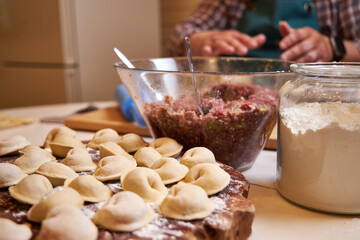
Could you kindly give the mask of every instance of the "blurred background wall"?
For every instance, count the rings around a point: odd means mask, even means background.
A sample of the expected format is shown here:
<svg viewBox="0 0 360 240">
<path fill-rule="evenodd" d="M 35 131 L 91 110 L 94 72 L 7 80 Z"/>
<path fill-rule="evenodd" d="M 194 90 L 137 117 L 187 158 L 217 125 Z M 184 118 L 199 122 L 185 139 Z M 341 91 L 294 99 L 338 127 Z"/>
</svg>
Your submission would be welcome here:
<svg viewBox="0 0 360 240">
<path fill-rule="evenodd" d="M 199 0 L 138 0 L 134 1 L 118 0 L 0 0 L 0 108 L 6 108 L 31 105 L 86 101 L 102 101 L 113 100 L 114 91 L 120 80 L 112 64 L 118 60 L 113 51 L 113 47 L 117 47 L 130 59 L 169 56 L 166 47 L 173 26 L 188 16 L 198 4 Z"/>
<path fill-rule="evenodd" d="M 200 2 L 200 0 L 161 0 L 161 19 L 162 43 L 162 52 L 163 56 L 168 56 L 168 51 L 166 47 L 167 44 L 174 26 L 185 19 L 195 10 L 197 6 Z"/>
</svg>

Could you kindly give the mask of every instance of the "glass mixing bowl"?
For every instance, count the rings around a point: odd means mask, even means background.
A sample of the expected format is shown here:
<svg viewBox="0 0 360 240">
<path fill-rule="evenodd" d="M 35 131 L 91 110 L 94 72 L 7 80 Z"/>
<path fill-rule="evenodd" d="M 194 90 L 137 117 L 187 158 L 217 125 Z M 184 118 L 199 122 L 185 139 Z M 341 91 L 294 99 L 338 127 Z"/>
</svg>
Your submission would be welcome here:
<svg viewBox="0 0 360 240">
<path fill-rule="evenodd" d="M 180 58 L 159 58 L 131 61 L 135 68 L 128 68 L 123 62 L 116 62 L 115 66 L 122 81 L 140 112 L 153 138 L 168 137 L 175 139 L 184 146 L 184 150 L 200 146 L 206 147 L 214 153 L 217 160 L 231 166 L 240 171 L 250 168 L 265 144 L 277 120 L 278 114 L 278 91 L 283 84 L 294 76 L 290 69 L 290 63 L 276 60 L 232 57 L 197 57 L 193 58 L 194 73 L 190 71 L 189 64 L 186 57 Z"/>
</svg>

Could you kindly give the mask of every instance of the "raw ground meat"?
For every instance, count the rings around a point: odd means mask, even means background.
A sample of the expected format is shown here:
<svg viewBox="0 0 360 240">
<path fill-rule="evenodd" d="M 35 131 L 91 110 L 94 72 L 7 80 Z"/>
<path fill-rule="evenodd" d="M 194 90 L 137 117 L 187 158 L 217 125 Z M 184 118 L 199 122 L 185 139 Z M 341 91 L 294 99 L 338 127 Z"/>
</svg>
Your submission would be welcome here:
<svg viewBox="0 0 360 240">
<path fill-rule="evenodd" d="M 200 105 L 203 109 L 204 115 L 202 116 L 196 106 L 193 95 L 181 96 L 178 100 L 174 101 L 171 97 L 166 97 L 165 102 L 161 103 L 145 103 L 145 113 L 155 135 L 155 137 L 162 137 L 166 136 L 175 139 L 184 146 L 184 150 L 197 146 L 201 146 L 209 148 L 215 155 L 216 159 L 239 170 L 244 170 L 251 167 L 258 154 L 262 149 L 277 119 L 279 98 L 277 93 L 268 88 L 256 85 L 234 85 L 220 84 L 212 87 L 207 91 L 199 95 L 200 101 Z"/>
</svg>

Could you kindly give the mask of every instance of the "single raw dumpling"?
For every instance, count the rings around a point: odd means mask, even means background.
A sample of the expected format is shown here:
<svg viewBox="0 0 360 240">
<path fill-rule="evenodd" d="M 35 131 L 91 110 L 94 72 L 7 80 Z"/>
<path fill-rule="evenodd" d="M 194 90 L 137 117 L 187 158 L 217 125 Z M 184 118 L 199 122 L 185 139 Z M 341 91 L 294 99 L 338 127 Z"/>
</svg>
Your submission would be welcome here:
<svg viewBox="0 0 360 240">
<path fill-rule="evenodd" d="M 53 189 L 53 188 L 49 180 L 45 177 L 41 175 L 35 174 L 28 176 L 24 178 L 15 186 L 10 187 L 9 190 L 10 195 L 18 201 L 27 204 L 31 204 L 31 205 L 35 204 L 40 201 L 41 198 L 47 193 Z"/>
<path fill-rule="evenodd" d="M 105 157 L 100 160 L 97 168 L 93 174 L 94 177 L 100 181 L 105 181 L 118 179 L 124 174 L 129 171 L 137 167 L 136 161 L 134 159 L 130 159 L 119 155 L 115 156 L 111 156 Z"/>
<path fill-rule="evenodd" d="M 137 194 L 144 199 L 145 202 L 152 202 L 162 198 L 168 193 L 167 189 L 161 179 L 158 173 L 154 170 L 148 168 L 142 167 L 137 167 L 127 173 L 121 177 L 121 182 L 122 186 L 125 191 L 131 191 Z"/>
<path fill-rule="evenodd" d="M 74 137 L 67 135 L 62 134 L 58 134 L 53 141 L 49 143 L 53 155 L 61 158 L 65 158 L 68 152 L 72 149 L 76 147 L 86 149 L 85 145 L 79 140 Z"/>
<path fill-rule="evenodd" d="M 80 208 L 83 206 L 84 202 L 82 198 L 78 192 L 72 188 L 68 187 L 57 187 L 42 197 L 40 201 L 36 204 L 31 207 L 28 213 L 27 218 L 31 221 L 40 223 L 43 219 L 44 220 L 48 212 L 53 208 L 57 206 L 62 204 L 76 206 L 74 207 Z"/>
<path fill-rule="evenodd" d="M 57 127 L 51 130 L 46 137 L 44 144 L 44 148 L 50 148 L 50 142 L 54 141 L 57 135 L 65 135 L 69 136 L 73 138 L 75 138 L 76 134 L 77 133 L 73 130 L 65 126 L 60 126 L 62 127 Z"/>
<path fill-rule="evenodd" d="M 130 159 L 133 159 L 133 156 L 127 152 L 121 147 L 117 144 L 113 142 L 105 142 L 107 143 L 100 144 L 100 158 L 103 158 L 109 156 L 120 155 Z"/>
<path fill-rule="evenodd" d="M 25 146 L 25 147 L 18 151 L 22 155 L 29 151 L 35 149 L 44 151 L 43 152 L 43 153 L 54 160 L 56 160 L 56 157 L 51 154 L 52 153 L 47 150 L 38 146 L 30 144 L 30 145 Z"/>
<path fill-rule="evenodd" d="M 76 147 L 76 148 L 71 149 L 67 154 L 66 158 L 61 161 L 61 163 L 71 168 L 76 172 L 89 171 L 96 169 L 97 165 L 93 162 L 90 154 L 85 149 Z"/>
<path fill-rule="evenodd" d="M 180 182 L 173 186 L 172 186 L 168 194 L 164 199 L 160 205 L 159 208 L 160 213 L 164 216 L 167 217 L 180 220 L 186 220 L 201 219 L 206 217 L 211 214 L 215 206 L 213 202 L 208 197 L 205 191 L 201 187 L 191 184 Z"/>
<path fill-rule="evenodd" d="M 70 179 L 65 182 L 65 185 L 74 189 L 80 194 L 84 201 L 93 202 L 99 202 L 107 200 L 112 196 L 112 191 L 106 186 L 101 182 L 94 177 L 95 176 L 87 175 L 82 175 L 70 180 Z M 69 181 L 69 183 L 66 182 Z"/>
<path fill-rule="evenodd" d="M 189 169 L 197 164 L 202 163 L 216 163 L 215 157 L 213 153 L 208 149 L 204 147 L 195 147 L 186 151 L 180 160 L 180 163 L 188 167 Z"/>
<path fill-rule="evenodd" d="M 189 170 L 183 181 L 184 182 L 189 183 L 200 186 L 205 190 L 208 195 L 211 195 L 221 191 L 229 184 L 230 180 L 230 175 L 225 171 L 215 164 L 209 163 L 202 163 L 196 165 Z"/>
<path fill-rule="evenodd" d="M 149 167 L 149 168 L 158 160 L 162 158 L 162 155 L 153 148 L 151 147 L 142 147 L 144 148 L 140 148 L 134 155 L 134 157 L 138 165 L 141 166 Z"/>
<path fill-rule="evenodd" d="M 183 179 L 189 170 L 186 166 L 179 163 L 176 159 L 168 157 L 164 157 L 153 164 L 151 168 L 157 172 L 160 176 L 164 184 L 169 184 L 177 182 Z"/>
<path fill-rule="evenodd" d="M 30 144 L 28 145 L 27 145 L 18 151 L 19 154 L 23 154 L 28 151 L 34 149 L 43 149 L 39 147 L 40 146 Z M 56 158 L 53 157 L 55 161 Z M 50 152 L 49 154 L 52 156 Z"/>
<path fill-rule="evenodd" d="M 26 146 L 30 144 L 30 143 L 25 137 L 17 135 L 9 138 L 0 140 L 0 156 L 15 153 Z"/>
<path fill-rule="evenodd" d="M 67 166 L 63 164 L 56 162 L 50 161 L 52 162 L 47 162 L 41 165 L 36 171 L 36 173 L 46 176 L 49 179 L 53 186 L 59 186 L 63 185 L 65 180 L 69 178 L 71 179 L 77 177 L 78 175 L 74 170 Z"/>
<path fill-rule="evenodd" d="M 128 133 L 120 137 L 117 143 L 120 146 L 127 152 L 134 152 L 143 147 L 146 147 L 148 144 L 140 135 L 132 133 Z"/>
<path fill-rule="evenodd" d="M 12 240 L 27 240 L 31 239 L 32 235 L 32 232 L 29 225 L 27 224 L 18 224 L 9 219 L 5 218 L 0 218 L 0 239 L 5 240 L 7 239 Z"/>
<path fill-rule="evenodd" d="M 0 163 L 0 188 L 11 186 L 16 184 L 22 180 L 23 178 L 27 176 L 19 167 L 13 164 L 7 163 Z"/>
<path fill-rule="evenodd" d="M 156 139 L 151 142 L 150 141 L 149 147 L 152 147 L 157 151 L 164 157 L 176 157 L 180 154 L 183 147 L 181 144 L 180 144 L 175 140 L 171 138 L 166 137 L 162 137 Z"/>
<path fill-rule="evenodd" d="M 128 232 L 136 230 L 141 228 L 147 225 L 152 219 L 154 214 L 152 209 L 145 203 L 143 199 L 136 194 L 132 192 L 128 191 L 123 191 L 115 194 L 95 215 L 93 221 L 97 224 L 107 229 L 115 231 L 123 231 Z"/>
<path fill-rule="evenodd" d="M 14 161 L 13 164 L 17 165 L 24 173 L 29 174 L 34 173 L 40 166 L 46 162 L 53 161 L 55 161 L 54 160 L 51 154 L 47 151 L 43 149 L 39 148 L 39 149 L 35 148 L 33 149 L 27 150 L 25 153 Z"/>
<path fill-rule="evenodd" d="M 105 128 L 100 130 L 95 133 L 92 139 L 88 144 L 88 146 L 89 148 L 98 149 L 100 148 L 100 144 L 107 142 L 116 142 L 119 140 L 119 136 L 117 132 L 114 130 L 109 128 Z"/>
<path fill-rule="evenodd" d="M 40 231 L 36 239 L 39 240 L 57 239 L 66 240 L 81 239 L 92 240 L 96 240 L 98 236 L 98 230 L 94 223 L 86 216 L 82 212 L 81 210 L 76 207 L 69 205 L 60 205 L 51 209 L 46 216 L 46 219 L 42 222 Z"/>
</svg>

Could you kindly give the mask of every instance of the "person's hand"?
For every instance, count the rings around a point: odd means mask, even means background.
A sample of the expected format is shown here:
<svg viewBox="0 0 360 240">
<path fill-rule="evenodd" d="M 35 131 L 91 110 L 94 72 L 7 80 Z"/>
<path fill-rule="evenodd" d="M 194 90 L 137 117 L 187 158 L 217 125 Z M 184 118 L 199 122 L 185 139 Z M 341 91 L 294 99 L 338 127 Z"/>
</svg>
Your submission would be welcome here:
<svg viewBox="0 0 360 240">
<path fill-rule="evenodd" d="M 209 31 L 204 31 L 191 34 L 189 37 L 191 45 L 192 54 L 195 56 L 217 56 L 223 54 L 237 54 L 241 56 L 246 55 L 249 49 L 255 49 L 263 45 L 266 40 L 265 34 L 260 34 L 253 37 L 246 34 L 241 33 L 235 30 L 225 30 L 221 31 L 217 30 L 211 30 Z"/>
<path fill-rule="evenodd" d="M 304 27 L 296 29 L 290 27 L 287 22 L 281 21 L 279 25 L 280 34 L 284 37 L 279 43 L 280 49 L 285 50 L 280 57 L 281 60 L 289 61 L 302 62 L 323 62 L 332 61 L 333 57 L 332 47 L 330 41 L 327 36 L 323 35 L 314 29 L 309 27 Z"/>
</svg>

